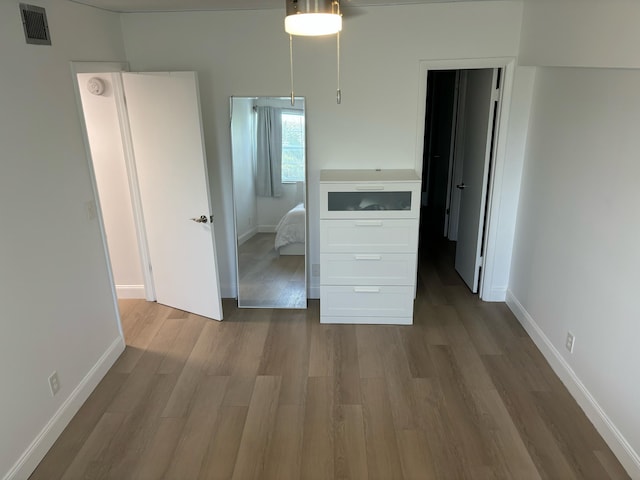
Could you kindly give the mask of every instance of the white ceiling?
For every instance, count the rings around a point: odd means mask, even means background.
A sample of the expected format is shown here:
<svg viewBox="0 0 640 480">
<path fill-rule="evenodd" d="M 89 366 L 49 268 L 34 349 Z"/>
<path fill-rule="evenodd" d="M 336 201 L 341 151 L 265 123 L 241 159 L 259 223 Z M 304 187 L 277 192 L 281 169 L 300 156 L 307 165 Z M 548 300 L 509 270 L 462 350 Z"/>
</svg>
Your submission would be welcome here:
<svg viewBox="0 0 640 480">
<path fill-rule="evenodd" d="M 83 4 L 115 12 L 158 12 L 181 11 L 229 10 L 285 9 L 285 0 L 69 0 L 75 3 Z M 430 3 L 439 3 L 463 0 L 341 0 L 341 7 L 348 7 Z"/>
</svg>

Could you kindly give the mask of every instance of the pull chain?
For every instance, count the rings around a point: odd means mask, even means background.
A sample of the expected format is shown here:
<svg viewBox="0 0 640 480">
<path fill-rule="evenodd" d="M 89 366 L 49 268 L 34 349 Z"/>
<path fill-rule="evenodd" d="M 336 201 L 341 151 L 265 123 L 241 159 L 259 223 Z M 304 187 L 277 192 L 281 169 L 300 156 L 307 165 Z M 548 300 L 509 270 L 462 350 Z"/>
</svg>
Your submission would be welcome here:
<svg viewBox="0 0 640 480">
<path fill-rule="evenodd" d="M 340 32 L 337 32 L 337 97 L 336 95 L 337 104 L 341 104 L 341 100 L 340 77 Z"/>
<path fill-rule="evenodd" d="M 291 106 L 294 106 L 295 102 L 294 91 L 294 86 L 293 65 L 293 37 L 290 33 L 290 71 L 291 93 Z"/>
</svg>

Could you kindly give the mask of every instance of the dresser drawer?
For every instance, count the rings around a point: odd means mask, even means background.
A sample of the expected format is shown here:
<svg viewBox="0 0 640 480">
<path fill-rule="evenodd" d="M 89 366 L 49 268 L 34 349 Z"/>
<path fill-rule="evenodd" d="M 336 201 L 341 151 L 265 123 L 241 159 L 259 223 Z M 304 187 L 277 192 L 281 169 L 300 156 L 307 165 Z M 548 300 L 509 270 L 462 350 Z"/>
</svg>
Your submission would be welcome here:
<svg viewBox="0 0 640 480">
<path fill-rule="evenodd" d="M 329 184 L 321 183 L 320 188 L 320 218 L 415 218 L 419 217 L 420 199 L 420 182 L 402 183 L 379 182 L 381 183 L 351 183 Z"/>
<path fill-rule="evenodd" d="M 326 285 L 414 285 L 416 277 L 416 254 L 377 253 L 373 254 L 358 253 L 348 254 L 326 254 L 322 253 L 320 260 L 321 284 Z"/>
<path fill-rule="evenodd" d="M 412 219 L 344 220 L 324 220 L 320 222 L 320 253 L 413 253 L 417 252 L 418 240 L 418 229 L 417 222 Z"/>
<path fill-rule="evenodd" d="M 321 290 L 320 309 L 321 316 L 344 317 L 413 317 L 413 302 L 414 286 L 361 286 L 323 286 Z"/>
</svg>

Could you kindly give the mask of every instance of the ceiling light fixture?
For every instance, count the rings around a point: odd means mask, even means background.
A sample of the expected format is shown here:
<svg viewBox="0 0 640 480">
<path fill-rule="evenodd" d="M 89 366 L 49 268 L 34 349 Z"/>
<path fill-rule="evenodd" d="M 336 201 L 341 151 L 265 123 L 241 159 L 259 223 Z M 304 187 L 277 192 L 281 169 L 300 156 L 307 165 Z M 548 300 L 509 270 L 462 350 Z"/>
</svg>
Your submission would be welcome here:
<svg viewBox="0 0 640 480">
<path fill-rule="evenodd" d="M 290 63 L 291 85 L 291 104 L 294 105 L 293 72 L 293 36 L 318 36 L 335 34 L 337 39 L 337 103 L 341 104 L 340 75 L 340 33 L 342 29 L 342 17 L 339 0 L 286 0 L 285 32 L 290 35 Z"/>
</svg>

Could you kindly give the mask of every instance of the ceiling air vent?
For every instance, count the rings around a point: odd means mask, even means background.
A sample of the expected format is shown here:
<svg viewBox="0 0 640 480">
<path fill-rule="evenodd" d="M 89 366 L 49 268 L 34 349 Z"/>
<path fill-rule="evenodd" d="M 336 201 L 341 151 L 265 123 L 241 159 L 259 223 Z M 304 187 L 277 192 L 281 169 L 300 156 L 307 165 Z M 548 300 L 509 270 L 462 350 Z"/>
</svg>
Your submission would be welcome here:
<svg viewBox="0 0 640 480">
<path fill-rule="evenodd" d="M 20 3 L 20 8 L 22 20 L 26 41 L 28 44 L 51 45 L 51 42 L 49 30 L 47 22 L 45 9 L 41 7 Z"/>
</svg>

